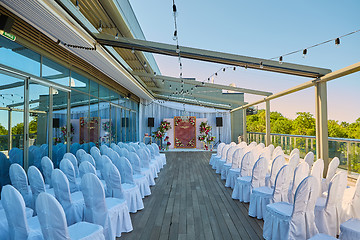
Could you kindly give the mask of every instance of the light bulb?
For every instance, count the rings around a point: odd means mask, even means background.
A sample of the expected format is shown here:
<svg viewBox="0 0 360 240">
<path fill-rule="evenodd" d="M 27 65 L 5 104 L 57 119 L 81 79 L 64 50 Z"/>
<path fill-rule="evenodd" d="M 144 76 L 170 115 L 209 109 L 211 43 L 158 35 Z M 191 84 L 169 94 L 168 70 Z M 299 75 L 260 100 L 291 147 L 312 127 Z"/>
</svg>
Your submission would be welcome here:
<svg viewBox="0 0 360 240">
<path fill-rule="evenodd" d="M 180 53 L 180 49 L 178 44 L 176 47 L 176 53 Z"/>
<path fill-rule="evenodd" d="M 303 58 L 305 58 L 307 53 L 307 49 L 304 49 L 303 52 Z"/>
<path fill-rule="evenodd" d="M 117 32 L 115 38 L 116 39 L 120 38 L 119 37 L 119 34 Z"/>
<path fill-rule="evenodd" d="M 260 64 L 260 68 L 263 69 L 264 65 L 263 67 L 263 62 L 261 60 Z"/>
<path fill-rule="evenodd" d="M 282 64 L 283 62 L 283 57 L 281 55 L 279 58 L 279 64 Z"/>
<path fill-rule="evenodd" d="M 135 51 L 133 48 L 131 51 L 134 55 Z"/>
<path fill-rule="evenodd" d="M 144 62 L 144 66 L 146 69 L 147 65 L 146 61 L 144 61 Z"/>
</svg>

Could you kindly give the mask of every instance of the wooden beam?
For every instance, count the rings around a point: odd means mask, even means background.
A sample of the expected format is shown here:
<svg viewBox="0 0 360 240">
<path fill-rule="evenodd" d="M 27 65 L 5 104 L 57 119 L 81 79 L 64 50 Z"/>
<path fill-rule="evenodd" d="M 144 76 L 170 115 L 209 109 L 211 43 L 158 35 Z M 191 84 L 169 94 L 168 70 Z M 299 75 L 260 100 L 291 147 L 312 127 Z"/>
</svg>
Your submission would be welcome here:
<svg viewBox="0 0 360 240">
<path fill-rule="evenodd" d="M 288 63 L 279 64 L 278 61 L 244 56 L 207 50 L 200 49 L 180 46 L 178 51 L 177 46 L 173 45 L 143 40 L 126 38 L 124 37 L 119 37 L 115 39 L 115 36 L 103 33 L 94 34 L 98 43 L 104 45 L 147 52 L 173 56 L 178 56 L 179 49 L 182 57 L 192 59 L 223 64 L 251 68 L 261 70 L 281 73 L 307 77 L 320 77 L 332 71 L 327 69 Z"/>
<path fill-rule="evenodd" d="M 268 96 L 272 94 L 271 92 L 250 89 L 235 87 L 233 87 L 225 85 L 209 83 L 203 83 L 198 81 L 178 78 L 160 75 L 156 75 L 140 72 L 132 72 L 132 74 L 141 77 L 146 77 L 168 81 L 181 83 L 182 80 L 185 84 L 187 84 L 199 86 L 218 89 L 227 90 L 244 93 L 254 94 L 255 95 Z"/>
<path fill-rule="evenodd" d="M 191 99 L 190 97 L 200 98 L 205 99 L 217 101 L 222 102 L 225 104 L 232 104 L 241 105 L 246 104 L 246 102 L 233 100 L 234 99 L 227 99 L 225 96 L 221 97 L 214 96 L 210 95 L 205 95 L 193 93 L 192 95 L 185 95 L 185 97 Z M 172 93 L 175 91 L 168 89 L 164 89 L 149 87 L 151 88 L 147 88 L 153 92 L 158 93 Z"/>
</svg>

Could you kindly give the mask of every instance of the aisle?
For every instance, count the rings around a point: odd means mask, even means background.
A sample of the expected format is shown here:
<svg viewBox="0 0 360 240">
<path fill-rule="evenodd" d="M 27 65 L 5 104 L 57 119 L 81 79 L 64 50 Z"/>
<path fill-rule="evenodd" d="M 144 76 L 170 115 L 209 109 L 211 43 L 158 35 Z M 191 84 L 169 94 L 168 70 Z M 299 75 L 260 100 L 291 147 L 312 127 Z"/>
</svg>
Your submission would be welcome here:
<svg viewBox="0 0 360 240">
<path fill-rule="evenodd" d="M 155 186 L 151 188 L 152 195 L 144 199 L 145 209 L 135 214 L 131 214 L 134 229 L 133 232 L 124 235 L 119 239 L 129 239 L 133 240 L 142 239 L 207 239 L 261 239 L 262 235 L 262 221 L 247 216 L 248 204 L 243 204 L 238 201 L 234 201 L 231 197 L 232 190 L 224 187 L 224 181 L 220 181 L 220 176 L 213 171 L 208 163 L 210 156 L 210 152 L 166 152 L 167 164 L 160 173 Z"/>
</svg>

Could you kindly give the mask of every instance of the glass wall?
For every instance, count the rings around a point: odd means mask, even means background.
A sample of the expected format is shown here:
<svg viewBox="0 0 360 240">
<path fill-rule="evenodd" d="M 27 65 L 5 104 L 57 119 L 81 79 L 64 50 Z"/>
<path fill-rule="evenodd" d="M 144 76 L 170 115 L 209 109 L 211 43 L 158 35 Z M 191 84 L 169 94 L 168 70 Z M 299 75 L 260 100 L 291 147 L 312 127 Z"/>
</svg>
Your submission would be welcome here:
<svg viewBox="0 0 360 240">
<path fill-rule="evenodd" d="M 118 93 L 103 85 L 87 74 L 77 70 L 66 67 L 19 44 L 4 38 L 0 37 L 0 101 L 0 154 L 5 156 L 8 168 L 11 163 L 18 163 L 25 167 L 35 165 L 41 170 L 41 158 L 48 155 L 53 162 L 55 167 L 58 167 L 64 153 L 68 151 L 75 153 L 80 147 L 89 152 L 90 146 L 137 140 L 137 119 L 138 103 L 125 98 Z M 24 87 L 28 83 L 28 90 Z M 3 186 L 6 181 L 0 182 Z"/>
</svg>

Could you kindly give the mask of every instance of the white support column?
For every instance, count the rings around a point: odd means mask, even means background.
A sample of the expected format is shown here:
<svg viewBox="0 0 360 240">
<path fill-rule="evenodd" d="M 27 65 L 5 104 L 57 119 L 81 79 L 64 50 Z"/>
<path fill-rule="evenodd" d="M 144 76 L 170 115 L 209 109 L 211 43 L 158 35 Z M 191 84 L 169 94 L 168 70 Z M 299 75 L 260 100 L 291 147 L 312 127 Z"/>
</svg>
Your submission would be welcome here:
<svg viewBox="0 0 360 240">
<path fill-rule="evenodd" d="M 316 109 L 316 146 L 317 158 L 320 158 L 324 160 L 324 177 L 326 175 L 329 163 L 328 142 L 328 127 L 327 104 L 327 87 L 326 82 L 318 82 L 315 86 Z"/>
<path fill-rule="evenodd" d="M 270 101 L 266 101 L 266 120 L 265 118 L 266 124 L 266 136 L 265 138 L 266 146 L 269 146 L 271 143 L 270 125 Z"/>
<path fill-rule="evenodd" d="M 11 107 L 8 111 L 8 150 L 10 151 L 12 148 L 12 124 L 11 126 L 12 122 L 12 110 Z"/>
<path fill-rule="evenodd" d="M 67 124 L 66 122 L 67 128 L 67 134 L 66 132 L 67 140 L 67 152 L 70 152 L 71 142 L 71 92 L 68 92 L 67 95 Z M 100 134 L 99 135 L 100 137 Z"/>
<path fill-rule="evenodd" d="M 53 87 L 49 87 L 49 103 L 48 120 L 49 120 L 48 125 L 48 150 L 49 158 L 52 159 L 53 141 L 53 95 L 54 89 Z"/>
<path fill-rule="evenodd" d="M 247 135 L 247 129 L 246 114 L 246 109 L 243 109 L 243 141 L 247 143 L 248 142 Z"/>
</svg>

